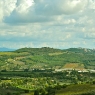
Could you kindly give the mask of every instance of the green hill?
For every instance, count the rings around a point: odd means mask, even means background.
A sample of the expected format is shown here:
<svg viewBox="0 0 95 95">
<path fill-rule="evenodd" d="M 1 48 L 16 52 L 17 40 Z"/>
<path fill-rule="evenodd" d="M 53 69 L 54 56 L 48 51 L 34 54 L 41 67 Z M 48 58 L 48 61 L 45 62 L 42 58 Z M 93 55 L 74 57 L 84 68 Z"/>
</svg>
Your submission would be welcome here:
<svg viewBox="0 0 95 95">
<path fill-rule="evenodd" d="M 21 71 L 25 70 L 42 69 L 47 69 L 51 68 L 54 69 L 61 68 L 59 69 L 65 68 L 63 67 L 67 64 L 77 64 L 83 67 L 84 68 L 91 69 L 95 69 L 95 50 L 82 48 L 73 48 L 61 50 L 62 49 L 56 49 L 47 47 L 43 47 L 41 48 L 22 48 L 15 51 L 9 52 L 0 52 L 0 70 L 3 71 L 7 71 L 5 70 L 10 71 L 10 70 L 13 71 Z"/>
<path fill-rule="evenodd" d="M 90 54 L 95 54 L 95 50 L 94 49 L 82 48 L 68 48 L 70 49 L 66 49 L 66 51 L 71 52 L 79 53 Z"/>
</svg>

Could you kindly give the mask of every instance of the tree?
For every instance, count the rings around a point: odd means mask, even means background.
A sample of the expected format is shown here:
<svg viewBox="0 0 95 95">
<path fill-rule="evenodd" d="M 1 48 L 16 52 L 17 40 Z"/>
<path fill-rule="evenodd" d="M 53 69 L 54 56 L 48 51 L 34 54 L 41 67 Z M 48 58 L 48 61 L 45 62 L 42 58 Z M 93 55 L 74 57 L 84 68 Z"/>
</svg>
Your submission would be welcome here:
<svg viewBox="0 0 95 95">
<path fill-rule="evenodd" d="M 49 87 L 47 91 L 48 91 L 48 94 L 46 95 L 55 95 L 55 89 L 50 87 Z"/>
<path fill-rule="evenodd" d="M 93 84 L 95 84 L 95 80 L 94 79 Z"/>
<path fill-rule="evenodd" d="M 7 92 L 6 95 L 13 95 L 9 92 Z"/>
<path fill-rule="evenodd" d="M 39 91 L 37 90 L 35 90 L 34 93 L 34 95 L 39 95 Z"/>
</svg>

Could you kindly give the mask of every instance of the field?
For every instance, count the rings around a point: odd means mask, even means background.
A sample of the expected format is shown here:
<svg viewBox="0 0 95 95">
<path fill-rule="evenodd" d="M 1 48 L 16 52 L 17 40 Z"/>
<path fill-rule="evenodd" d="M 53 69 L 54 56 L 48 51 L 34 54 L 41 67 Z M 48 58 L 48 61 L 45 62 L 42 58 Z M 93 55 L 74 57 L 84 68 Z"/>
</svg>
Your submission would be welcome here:
<svg viewBox="0 0 95 95">
<path fill-rule="evenodd" d="M 68 64 L 69 63 L 65 64 L 63 68 L 72 69 L 81 69 L 79 70 L 85 69 L 83 64 L 79 63 L 70 63 Z"/>
<path fill-rule="evenodd" d="M 57 52 L 53 53 L 49 53 L 50 56 L 59 55 L 63 54 L 63 52 Z"/>
<path fill-rule="evenodd" d="M 56 95 L 95 95 L 95 85 L 87 84 L 81 84 L 77 85 L 71 85 L 67 87 L 56 92 Z"/>
</svg>

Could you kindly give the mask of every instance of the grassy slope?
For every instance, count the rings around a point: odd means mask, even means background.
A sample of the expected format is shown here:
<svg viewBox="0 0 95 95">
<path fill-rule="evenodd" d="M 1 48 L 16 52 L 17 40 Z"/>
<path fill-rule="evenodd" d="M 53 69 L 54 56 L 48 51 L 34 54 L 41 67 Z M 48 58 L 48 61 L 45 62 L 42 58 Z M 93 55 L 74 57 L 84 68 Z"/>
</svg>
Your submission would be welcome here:
<svg viewBox="0 0 95 95">
<path fill-rule="evenodd" d="M 87 84 L 81 84 L 77 85 L 71 85 L 67 87 L 56 92 L 56 95 L 80 95 L 86 93 L 90 93 L 94 91 L 95 91 L 95 85 Z M 89 94 L 84 94 L 87 95 Z M 94 94 L 93 93 L 93 95 L 94 95 Z"/>
</svg>

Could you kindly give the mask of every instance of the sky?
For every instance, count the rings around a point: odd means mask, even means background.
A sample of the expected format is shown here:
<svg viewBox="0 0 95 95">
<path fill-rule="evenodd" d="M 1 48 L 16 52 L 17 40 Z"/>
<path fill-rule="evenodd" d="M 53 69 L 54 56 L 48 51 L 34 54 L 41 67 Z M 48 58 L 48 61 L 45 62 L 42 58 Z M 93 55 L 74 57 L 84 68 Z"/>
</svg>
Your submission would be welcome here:
<svg viewBox="0 0 95 95">
<path fill-rule="evenodd" d="M 83 48 L 95 48 L 95 0 L 0 0 L 0 47 L 14 48 L 14 49 L 26 47 L 34 47 L 32 48 L 46 47 L 59 48 L 61 49 L 82 47 Z"/>
</svg>

